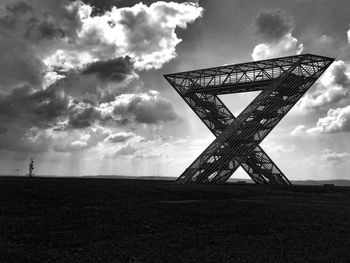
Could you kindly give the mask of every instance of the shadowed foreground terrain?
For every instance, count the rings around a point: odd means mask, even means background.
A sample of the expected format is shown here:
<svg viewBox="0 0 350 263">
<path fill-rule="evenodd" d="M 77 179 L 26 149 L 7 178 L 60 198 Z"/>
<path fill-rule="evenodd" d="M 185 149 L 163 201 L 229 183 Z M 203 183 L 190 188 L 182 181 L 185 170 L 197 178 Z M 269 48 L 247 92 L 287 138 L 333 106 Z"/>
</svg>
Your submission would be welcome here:
<svg viewBox="0 0 350 263">
<path fill-rule="evenodd" d="M 10 178 L 0 178 L 0 262 L 350 262 L 350 188 L 311 186 L 306 186 L 290 191 L 254 185 L 176 185 L 172 182 L 161 181 L 106 179 Z"/>
</svg>

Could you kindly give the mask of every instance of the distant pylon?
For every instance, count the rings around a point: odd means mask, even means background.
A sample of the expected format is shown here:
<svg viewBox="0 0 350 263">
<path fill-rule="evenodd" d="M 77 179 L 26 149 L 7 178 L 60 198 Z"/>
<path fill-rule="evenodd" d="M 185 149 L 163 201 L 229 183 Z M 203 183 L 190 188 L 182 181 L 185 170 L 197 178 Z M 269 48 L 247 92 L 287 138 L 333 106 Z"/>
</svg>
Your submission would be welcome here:
<svg viewBox="0 0 350 263">
<path fill-rule="evenodd" d="M 33 158 L 30 159 L 29 168 L 29 177 L 33 177 L 34 163 L 34 162 Z"/>
<path fill-rule="evenodd" d="M 182 174 L 176 181 L 180 183 L 224 183 L 241 165 L 256 184 L 275 184 L 290 185 L 291 183 L 283 173 L 259 145 L 263 140 L 282 119 L 329 66 L 335 60 L 331 58 L 309 54 L 299 55 L 204 69 L 163 75 L 167 80 L 210 130 L 216 138 L 203 152 Z M 235 117 L 217 95 L 245 92 L 261 91 L 258 95 L 239 116 Z"/>
</svg>

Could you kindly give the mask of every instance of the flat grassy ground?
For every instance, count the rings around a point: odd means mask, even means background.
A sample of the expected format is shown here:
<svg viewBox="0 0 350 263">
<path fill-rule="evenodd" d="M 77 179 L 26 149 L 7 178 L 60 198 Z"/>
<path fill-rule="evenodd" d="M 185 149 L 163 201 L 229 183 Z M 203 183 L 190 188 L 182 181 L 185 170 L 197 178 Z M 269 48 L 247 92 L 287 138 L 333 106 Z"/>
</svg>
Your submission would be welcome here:
<svg viewBox="0 0 350 263">
<path fill-rule="evenodd" d="M 253 185 L 177 185 L 172 182 L 164 181 L 100 179 L 0 178 L 0 262 L 328 262 L 350 262 L 350 188 L 333 187 L 302 187 L 288 191 Z"/>
</svg>

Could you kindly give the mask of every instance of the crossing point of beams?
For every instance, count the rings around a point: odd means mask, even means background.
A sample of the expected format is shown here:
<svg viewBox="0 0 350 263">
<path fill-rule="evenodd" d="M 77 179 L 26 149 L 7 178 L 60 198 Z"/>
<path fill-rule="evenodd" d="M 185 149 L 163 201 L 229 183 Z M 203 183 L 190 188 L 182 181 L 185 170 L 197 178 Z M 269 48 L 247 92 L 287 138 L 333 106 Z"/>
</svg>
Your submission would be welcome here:
<svg viewBox="0 0 350 263">
<path fill-rule="evenodd" d="M 237 169 L 241 166 L 256 184 L 269 184 L 292 185 L 289 180 L 259 145 L 263 140 L 299 100 L 330 65 L 335 59 L 311 54 L 304 54 L 300 55 L 285 57 L 190 71 L 163 75 L 166 79 L 215 136 L 215 139 L 176 180 L 180 183 L 225 183 Z M 247 92 L 251 91 L 262 91 L 236 118 L 219 98 L 218 95 Z"/>
</svg>

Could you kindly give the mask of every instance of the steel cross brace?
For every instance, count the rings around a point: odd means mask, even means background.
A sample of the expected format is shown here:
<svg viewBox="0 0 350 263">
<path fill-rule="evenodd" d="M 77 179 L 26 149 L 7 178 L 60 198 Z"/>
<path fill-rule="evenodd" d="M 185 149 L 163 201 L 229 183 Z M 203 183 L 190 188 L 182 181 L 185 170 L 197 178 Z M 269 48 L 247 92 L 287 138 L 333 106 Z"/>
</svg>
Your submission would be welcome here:
<svg viewBox="0 0 350 263">
<path fill-rule="evenodd" d="M 204 94 L 200 97 L 196 94 L 191 94 L 190 96 L 191 100 L 198 102 L 193 109 L 197 114 L 201 116 L 201 120 L 207 125 L 210 130 L 216 137 L 220 135 L 223 130 L 235 119 L 235 117 L 216 95 L 210 95 Z M 247 160 L 242 165 L 243 168 L 256 183 L 260 183 L 289 184 L 291 184 L 281 171 L 261 148 L 258 146 Z M 186 172 L 177 180 L 180 182 L 185 182 L 190 179 L 186 177 Z M 223 178 L 216 177 L 214 178 L 210 178 L 210 182 L 215 182 L 217 183 L 222 182 Z M 259 168 L 256 164 L 258 159 L 264 165 Z M 207 107 L 205 108 L 201 107 L 204 103 Z M 221 108 L 221 111 L 215 109 Z M 260 171 L 264 168 L 264 172 Z"/>
<path fill-rule="evenodd" d="M 222 67 L 164 75 L 169 82 L 214 134 L 216 138 L 208 147 L 184 172 L 177 180 L 181 183 L 224 183 L 240 165 L 256 183 L 283 184 L 288 185 L 290 182 L 267 155 L 259 146 L 262 141 L 268 134 L 296 103 L 333 61 L 334 59 L 308 54 L 247 63 Z M 255 90 L 263 90 L 242 113 L 236 119 L 217 96 L 219 94 L 224 94 Z"/>
</svg>

